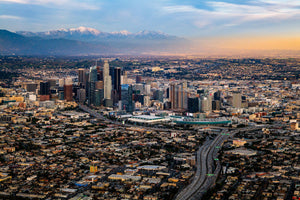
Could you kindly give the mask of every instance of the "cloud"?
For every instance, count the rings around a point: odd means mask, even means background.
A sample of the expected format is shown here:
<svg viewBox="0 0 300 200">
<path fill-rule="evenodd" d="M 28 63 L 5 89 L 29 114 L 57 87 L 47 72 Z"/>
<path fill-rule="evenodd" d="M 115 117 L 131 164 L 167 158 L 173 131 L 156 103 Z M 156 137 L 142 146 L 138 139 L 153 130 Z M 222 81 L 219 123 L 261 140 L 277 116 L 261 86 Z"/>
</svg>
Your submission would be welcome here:
<svg viewBox="0 0 300 200">
<path fill-rule="evenodd" d="M 71 0 L 0 0 L 0 4 L 2 2 L 10 3 L 25 4 L 37 5 L 48 6 L 64 6 L 64 8 L 82 9 L 87 10 L 99 10 L 100 8 L 100 7 L 95 5 L 89 4 L 85 2 L 79 2 Z"/>
<path fill-rule="evenodd" d="M 288 7 L 300 6 L 300 1 L 298 0 L 284 0 L 286 1 L 278 0 L 257 0 L 256 2 L 266 3 L 271 5 L 290 6 Z"/>
<path fill-rule="evenodd" d="M 277 7 L 275 4 L 264 5 L 264 4 L 245 5 L 237 4 L 222 2 L 209 2 L 208 4 L 214 9 L 214 13 L 218 14 L 223 17 L 240 17 L 239 21 L 251 21 L 263 19 L 285 19 L 299 14 L 300 9 L 295 7 L 290 7 L 290 5 Z"/>
<path fill-rule="evenodd" d="M 300 1 L 288 0 L 289 1 L 269 0 L 254 0 L 256 1 L 251 1 L 247 4 L 230 3 L 222 1 L 208 1 L 204 4 L 209 7 L 208 9 L 200 8 L 190 5 L 171 5 L 162 7 L 164 13 L 174 15 L 184 13 L 185 15 L 180 15 L 180 17 L 184 17 L 188 20 L 192 21 L 195 26 L 199 28 L 203 28 L 210 25 L 215 25 L 227 27 L 240 25 L 251 22 L 258 21 L 275 20 L 279 21 L 288 19 L 293 18 L 300 17 Z"/>
<path fill-rule="evenodd" d="M 10 19 L 17 20 L 21 20 L 22 18 L 18 16 L 6 15 L 0 15 L 0 19 Z"/>
<path fill-rule="evenodd" d="M 163 10 L 168 13 L 184 13 L 188 12 L 191 13 L 189 12 L 197 13 L 202 12 L 205 10 L 198 9 L 192 6 L 188 5 L 176 5 L 174 6 L 167 6 L 163 7 Z"/>
<path fill-rule="evenodd" d="M 18 3 L 25 4 L 26 2 L 26 0 L 0 0 L 0 2 L 5 2 Z"/>
</svg>

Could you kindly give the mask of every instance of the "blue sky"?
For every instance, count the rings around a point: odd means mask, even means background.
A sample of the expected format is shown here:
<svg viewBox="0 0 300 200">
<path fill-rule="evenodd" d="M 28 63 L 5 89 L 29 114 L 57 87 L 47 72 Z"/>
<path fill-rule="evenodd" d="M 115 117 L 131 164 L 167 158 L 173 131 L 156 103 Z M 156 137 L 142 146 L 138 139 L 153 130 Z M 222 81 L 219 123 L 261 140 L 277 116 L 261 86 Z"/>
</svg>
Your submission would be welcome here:
<svg viewBox="0 0 300 200">
<path fill-rule="evenodd" d="M 173 35 L 196 38 L 206 37 L 249 36 L 266 36 L 299 37 L 300 33 L 300 0 L 215 0 L 217 1 L 209 0 L 86 0 L 82 1 L 76 0 L 0 0 L 0 28 L 12 31 L 26 30 L 29 31 L 41 31 L 52 30 L 62 28 L 75 28 L 81 26 L 91 27 L 103 31 L 108 32 L 126 30 L 133 32 L 137 32 L 143 30 L 161 31 Z"/>
</svg>

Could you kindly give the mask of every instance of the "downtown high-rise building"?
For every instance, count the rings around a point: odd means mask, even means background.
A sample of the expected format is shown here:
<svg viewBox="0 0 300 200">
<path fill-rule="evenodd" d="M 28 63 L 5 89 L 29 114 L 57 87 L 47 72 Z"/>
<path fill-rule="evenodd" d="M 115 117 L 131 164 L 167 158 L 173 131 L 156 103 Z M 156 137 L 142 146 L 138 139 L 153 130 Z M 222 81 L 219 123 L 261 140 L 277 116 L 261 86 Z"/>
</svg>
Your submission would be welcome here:
<svg viewBox="0 0 300 200">
<path fill-rule="evenodd" d="M 40 82 L 40 101 L 43 101 L 50 100 L 50 84 L 47 80 L 46 82 Z"/>
<path fill-rule="evenodd" d="M 127 71 L 123 71 L 123 72 L 121 76 L 121 85 L 124 84 L 128 84 Z"/>
<path fill-rule="evenodd" d="M 110 75 L 109 72 L 109 65 L 107 60 L 105 60 L 104 63 L 103 71 L 104 87 L 104 99 L 111 99 L 112 84 L 112 80 Z"/>
<path fill-rule="evenodd" d="M 169 95 L 169 100 L 171 104 L 171 109 L 175 109 L 177 104 L 176 91 L 176 85 L 173 83 L 170 84 Z"/>
<path fill-rule="evenodd" d="M 187 82 L 183 82 L 182 85 L 182 91 L 181 89 L 182 95 L 182 100 L 181 98 L 182 104 L 182 108 L 186 110 L 188 109 L 188 97 L 187 86 Z"/>
<path fill-rule="evenodd" d="M 113 86 L 113 100 L 114 104 L 118 103 L 121 98 L 121 69 L 120 67 L 116 67 L 115 69 L 114 67 L 114 72 L 113 74 L 114 76 L 113 81 L 114 79 Z"/>
<path fill-rule="evenodd" d="M 242 108 L 242 96 L 240 92 L 233 92 L 233 103 L 232 103 L 234 108 Z"/>
<path fill-rule="evenodd" d="M 171 103 L 171 109 L 188 109 L 188 96 L 187 87 L 185 83 L 180 84 L 176 84 L 172 83 L 170 84 L 169 95 L 169 99 Z"/>
<path fill-rule="evenodd" d="M 86 83 L 86 79 L 85 81 L 86 78 L 85 73 L 86 75 L 86 70 L 82 68 L 78 69 L 78 85 L 84 88 Z"/>
<path fill-rule="evenodd" d="M 144 84 L 144 91 L 145 95 L 146 95 L 150 96 L 151 92 L 151 85 L 150 84 L 146 84 L 145 86 Z"/>
<path fill-rule="evenodd" d="M 161 101 L 159 102 L 163 102 L 163 100 L 164 96 L 163 98 L 164 92 L 161 90 L 157 90 L 155 91 L 154 91 L 153 95 L 153 99 L 156 100 Z"/>
<path fill-rule="evenodd" d="M 201 111 L 201 101 L 199 97 L 192 97 L 188 98 L 188 112 L 192 113 L 196 113 Z"/>
<path fill-rule="evenodd" d="M 124 84 L 122 85 L 121 86 L 121 95 L 122 109 L 127 111 L 128 112 L 133 112 L 134 108 L 133 95 L 133 89 L 132 85 Z"/>
<path fill-rule="evenodd" d="M 201 102 L 202 111 L 205 112 L 211 112 L 212 110 L 212 95 L 209 95 L 202 97 Z"/>
<path fill-rule="evenodd" d="M 221 108 L 221 93 L 220 91 L 216 91 L 215 93 L 214 91 L 212 105 L 212 110 L 220 110 Z"/>
<path fill-rule="evenodd" d="M 80 103 L 84 103 L 86 99 L 86 90 L 82 88 L 80 89 L 78 89 L 77 94 L 77 98 L 79 102 Z"/>
<path fill-rule="evenodd" d="M 40 82 L 40 95 L 50 95 L 50 84 L 47 80 L 46 82 Z"/>
<path fill-rule="evenodd" d="M 89 70 L 79 69 L 78 74 L 79 89 L 82 88 L 86 90 L 86 98 L 89 105 L 98 106 L 102 105 L 110 107 L 117 105 L 121 99 L 121 78 L 122 72 L 120 67 L 109 67 L 109 64 L 107 60 L 104 61 L 103 70 L 98 66 L 92 66 Z M 85 84 L 84 80 L 88 80 Z M 86 87 L 82 87 L 82 85 L 86 85 Z M 84 91 L 82 89 L 81 93 Z M 111 74 L 113 74 L 113 78 Z M 127 80 L 127 73 L 126 78 Z M 83 97 L 83 95 L 80 96 Z"/>
<path fill-rule="evenodd" d="M 90 105 L 94 105 L 95 103 L 95 97 L 96 83 L 98 79 L 97 78 L 97 70 L 96 66 L 92 66 L 94 67 L 91 67 L 89 73 L 88 90 L 88 104 Z"/>
<path fill-rule="evenodd" d="M 73 85 L 72 78 L 67 78 L 65 79 L 64 88 L 64 99 L 67 101 L 72 101 L 73 99 Z"/>
</svg>

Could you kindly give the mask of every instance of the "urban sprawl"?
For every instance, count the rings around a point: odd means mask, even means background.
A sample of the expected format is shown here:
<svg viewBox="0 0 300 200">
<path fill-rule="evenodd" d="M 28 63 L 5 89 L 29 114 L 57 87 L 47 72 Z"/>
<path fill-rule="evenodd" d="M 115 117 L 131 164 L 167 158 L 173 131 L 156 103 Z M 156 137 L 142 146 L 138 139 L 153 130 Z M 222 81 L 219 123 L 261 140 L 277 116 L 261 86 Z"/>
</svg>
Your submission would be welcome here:
<svg viewBox="0 0 300 200">
<path fill-rule="evenodd" d="M 147 200 L 170 199 L 182 200 L 187 199 L 204 199 L 235 200 L 246 199 L 277 200 L 300 199 L 300 78 L 300 59 L 253 59 L 247 58 L 233 59 L 229 58 L 213 59 L 178 57 L 129 57 L 121 56 L 116 58 L 60 57 L 7 57 L 0 57 L 0 199 L 142 199 Z"/>
</svg>

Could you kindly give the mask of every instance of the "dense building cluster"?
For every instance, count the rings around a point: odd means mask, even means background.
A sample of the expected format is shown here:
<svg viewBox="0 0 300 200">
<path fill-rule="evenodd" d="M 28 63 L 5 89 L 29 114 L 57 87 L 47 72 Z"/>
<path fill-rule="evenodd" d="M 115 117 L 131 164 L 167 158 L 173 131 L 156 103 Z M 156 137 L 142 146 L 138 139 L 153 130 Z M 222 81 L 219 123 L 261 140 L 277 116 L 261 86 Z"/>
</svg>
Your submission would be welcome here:
<svg viewBox="0 0 300 200">
<path fill-rule="evenodd" d="M 263 199 L 299 199 L 299 185 L 300 181 L 299 176 L 299 157 L 300 143 L 299 136 L 295 135 L 294 132 L 286 129 L 285 130 L 270 127 L 259 131 L 247 132 L 241 132 L 235 135 L 234 139 L 228 141 L 224 144 L 223 153 L 219 156 L 223 165 L 223 170 L 218 185 L 218 191 L 212 191 L 214 192 L 211 199 Z"/>
<path fill-rule="evenodd" d="M 44 199 L 51 197 L 51 199 L 68 199 L 75 196 L 102 199 L 111 199 L 123 196 L 128 198 L 139 199 L 156 198 L 171 199 L 178 189 L 186 185 L 194 172 L 195 164 L 195 157 L 193 153 L 204 138 L 204 134 L 196 131 L 185 131 L 145 129 L 140 127 L 134 128 L 126 127 L 91 118 L 89 114 L 67 109 L 72 107 L 67 103 L 62 111 L 58 106 L 54 109 L 31 106 L 24 108 L 12 104 L 3 109 L 2 114 L 6 113 L 6 119 L 2 118 L 1 129 L 1 155 L 0 178 L 1 190 L 0 194 L 2 198 L 17 197 L 23 198 Z"/>
<path fill-rule="evenodd" d="M 221 165 L 222 170 L 210 175 L 216 179 L 216 184 L 209 184 L 210 190 L 206 191 L 205 199 L 284 199 L 299 198 L 299 173 L 300 89 L 298 59 L 217 59 L 163 58 L 104 58 L 96 62 L 79 58 L 74 59 L 68 58 L 43 58 L 39 59 L 25 58 L 22 66 L 21 58 L 4 58 L 0 59 L 1 71 L 8 76 L 0 76 L 0 198 L 29 199 L 174 199 L 180 191 L 193 181 L 197 167 L 197 151 L 203 147 L 203 142 L 212 141 L 220 135 L 227 133 L 228 138 L 225 143 L 218 147 L 220 154 L 216 157 L 217 151 L 207 155 L 214 155 L 208 159 L 215 166 Z M 12 61 L 18 63 L 19 67 L 12 65 Z M 198 154 L 206 155 L 204 150 Z M 13 70 L 7 67 L 14 66 Z"/>
</svg>

